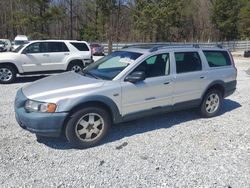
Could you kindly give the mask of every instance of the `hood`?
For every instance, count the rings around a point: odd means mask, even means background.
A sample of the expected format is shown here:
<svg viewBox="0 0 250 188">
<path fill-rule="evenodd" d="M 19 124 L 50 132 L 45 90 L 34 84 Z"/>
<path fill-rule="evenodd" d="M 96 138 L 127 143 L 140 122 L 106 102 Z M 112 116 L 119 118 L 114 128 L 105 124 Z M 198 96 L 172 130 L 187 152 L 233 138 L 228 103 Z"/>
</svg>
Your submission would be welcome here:
<svg viewBox="0 0 250 188">
<path fill-rule="evenodd" d="M 61 99 L 68 98 L 72 98 L 70 97 L 75 96 L 84 95 L 84 93 L 92 91 L 104 85 L 104 80 L 100 80 L 83 76 L 79 74 L 72 72 L 67 72 L 60 74 L 56 75 L 47 77 L 37 81 L 29 85 L 23 87 L 22 90 L 25 96 L 30 99 L 38 101 L 49 102 L 56 102 Z"/>
<path fill-rule="evenodd" d="M 18 53 L 10 52 L 2 52 L 4 53 L 0 53 L 0 62 L 2 62 L 8 60 L 13 60 L 13 57 L 17 57 L 19 54 Z"/>
</svg>

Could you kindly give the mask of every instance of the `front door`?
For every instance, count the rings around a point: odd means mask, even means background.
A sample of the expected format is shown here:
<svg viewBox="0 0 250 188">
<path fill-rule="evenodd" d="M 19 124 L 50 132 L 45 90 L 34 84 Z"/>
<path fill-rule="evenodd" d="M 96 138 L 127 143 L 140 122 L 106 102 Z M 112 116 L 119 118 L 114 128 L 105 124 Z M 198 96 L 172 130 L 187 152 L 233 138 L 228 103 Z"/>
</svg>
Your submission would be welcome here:
<svg viewBox="0 0 250 188">
<path fill-rule="evenodd" d="M 168 53 L 158 54 L 150 57 L 138 65 L 131 73 L 138 71 L 144 71 L 146 75 L 146 79 L 137 83 L 133 83 L 122 81 L 122 114 L 123 116 L 138 112 L 140 112 L 155 109 L 153 108 L 172 107 L 173 78 L 171 73 L 170 75 L 170 57 Z"/>
<path fill-rule="evenodd" d="M 37 43 L 33 43 L 26 47 L 21 54 L 21 59 L 22 65 L 24 72 L 30 72 L 43 71 L 47 69 L 42 65 L 47 64 L 51 61 L 50 60 L 48 53 L 46 53 L 46 43 L 40 42 L 35 42 Z"/>
</svg>

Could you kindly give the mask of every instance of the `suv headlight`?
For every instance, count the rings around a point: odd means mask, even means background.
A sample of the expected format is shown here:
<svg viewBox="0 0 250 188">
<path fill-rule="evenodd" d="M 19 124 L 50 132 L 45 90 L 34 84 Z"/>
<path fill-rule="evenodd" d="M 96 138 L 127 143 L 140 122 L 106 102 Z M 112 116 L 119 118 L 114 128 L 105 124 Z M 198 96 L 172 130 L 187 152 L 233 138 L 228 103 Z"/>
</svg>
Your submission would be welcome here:
<svg viewBox="0 0 250 188">
<path fill-rule="evenodd" d="M 25 110 L 29 111 L 30 112 L 39 112 L 48 113 L 52 113 L 56 111 L 56 106 L 57 108 L 56 104 L 51 103 L 47 103 L 30 100 L 27 100 L 25 104 Z"/>
</svg>

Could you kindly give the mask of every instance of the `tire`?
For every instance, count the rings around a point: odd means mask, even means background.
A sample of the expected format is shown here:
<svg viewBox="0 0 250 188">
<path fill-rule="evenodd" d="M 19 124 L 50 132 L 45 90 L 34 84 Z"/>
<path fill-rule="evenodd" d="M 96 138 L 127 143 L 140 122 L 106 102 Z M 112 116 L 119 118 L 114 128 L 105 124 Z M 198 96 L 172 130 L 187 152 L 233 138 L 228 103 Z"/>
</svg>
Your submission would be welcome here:
<svg viewBox="0 0 250 188">
<path fill-rule="evenodd" d="M 82 62 L 78 61 L 72 61 L 71 63 L 70 61 L 69 67 L 68 65 L 67 71 L 72 71 L 77 72 L 81 71 L 84 67 Z"/>
<path fill-rule="evenodd" d="M 220 109 L 222 101 L 223 100 L 222 95 L 220 91 L 215 89 L 213 89 L 208 91 L 203 99 L 202 103 L 200 107 L 200 110 L 203 117 L 208 118 L 213 117 L 217 115 Z"/>
<path fill-rule="evenodd" d="M 8 84 L 13 82 L 16 78 L 17 71 L 16 70 L 13 66 L 9 65 L 0 65 L 0 84 Z"/>
<path fill-rule="evenodd" d="M 106 135 L 108 131 L 111 124 L 109 113 L 105 110 L 101 108 L 97 107 L 87 107 L 74 113 L 72 117 L 68 122 L 66 125 L 65 132 L 66 137 L 69 142 L 73 144 L 76 148 L 81 148 L 79 149 L 87 148 L 95 146 L 100 143 L 100 142 Z"/>
</svg>

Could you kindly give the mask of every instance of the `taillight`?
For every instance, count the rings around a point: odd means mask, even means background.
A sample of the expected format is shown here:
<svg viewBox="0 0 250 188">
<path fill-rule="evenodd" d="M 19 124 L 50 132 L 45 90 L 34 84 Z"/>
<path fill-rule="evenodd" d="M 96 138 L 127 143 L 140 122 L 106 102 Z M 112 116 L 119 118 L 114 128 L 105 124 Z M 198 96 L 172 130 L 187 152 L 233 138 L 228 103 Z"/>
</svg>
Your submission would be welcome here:
<svg viewBox="0 0 250 188">
<path fill-rule="evenodd" d="M 231 61 L 233 65 L 236 70 L 236 76 L 237 78 L 238 71 L 234 61 L 234 59 L 231 53 L 232 52 L 228 52 L 230 56 L 231 60 Z"/>
</svg>

